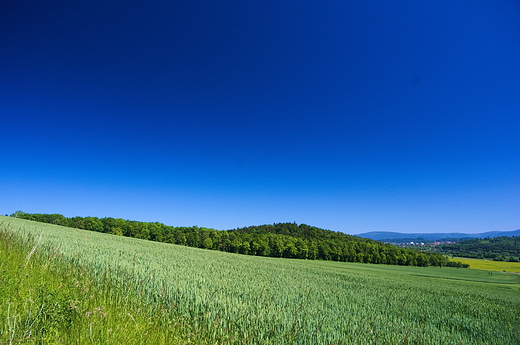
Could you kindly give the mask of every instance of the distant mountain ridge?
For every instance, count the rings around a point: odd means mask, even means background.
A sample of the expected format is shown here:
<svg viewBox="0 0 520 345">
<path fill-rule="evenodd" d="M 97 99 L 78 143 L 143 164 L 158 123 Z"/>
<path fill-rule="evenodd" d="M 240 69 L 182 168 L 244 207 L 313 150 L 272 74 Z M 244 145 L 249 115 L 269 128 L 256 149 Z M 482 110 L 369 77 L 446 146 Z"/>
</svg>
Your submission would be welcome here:
<svg viewBox="0 0 520 345">
<path fill-rule="evenodd" d="M 357 236 L 383 242 L 390 242 L 398 240 L 413 241 L 427 240 L 428 241 L 435 241 L 459 239 L 485 238 L 490 237 L 491 238 L 505 236 L 509 237 L 514 236 L 520 236 L 520 229 L 512 231 L 492 231 L 481 233 L 472 234 L 462 233 L 402 233 L 398 232 L 376 231 L 368 232 L 355 235 Z"/>
</svg>

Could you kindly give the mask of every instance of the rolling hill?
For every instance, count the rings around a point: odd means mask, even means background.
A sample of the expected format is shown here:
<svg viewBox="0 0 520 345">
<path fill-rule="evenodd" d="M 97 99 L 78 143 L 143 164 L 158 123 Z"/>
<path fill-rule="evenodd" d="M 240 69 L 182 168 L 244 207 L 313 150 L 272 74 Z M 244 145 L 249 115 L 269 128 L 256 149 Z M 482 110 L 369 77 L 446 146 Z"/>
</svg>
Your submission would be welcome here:
<svg viewBox="0 0 520 345">
<path fill-rule="evenodd" d="M 343 344 L 389 344 L 516 344 L 520 321 L 518 313 L 520 302 L 518 277 L 514 274 L 467 269 L 381 265 L 314 260 L 300 260 L 244 255 L 158 242 L 0 216 L 0 343 L 113 344 L 275 344 L 286 345 Z"/>
</svg>

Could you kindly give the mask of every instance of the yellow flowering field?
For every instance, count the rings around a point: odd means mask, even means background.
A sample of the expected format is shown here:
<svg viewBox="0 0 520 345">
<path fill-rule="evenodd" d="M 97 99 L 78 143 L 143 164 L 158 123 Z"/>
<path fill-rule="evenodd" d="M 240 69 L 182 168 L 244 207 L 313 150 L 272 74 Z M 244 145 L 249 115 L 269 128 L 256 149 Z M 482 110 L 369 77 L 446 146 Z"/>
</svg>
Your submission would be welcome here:
<svg viewBox="0 0 520 345">
<path fill-rule="evenodd" d="M 457 257 L 453 260 L 469 264 L 471 269 L 477 269 L 495 271 L 504 271 L 509 272 L 520 273 L 520 262 L 508 262 L 479 259 L 467 258 Z"/>
</svg>

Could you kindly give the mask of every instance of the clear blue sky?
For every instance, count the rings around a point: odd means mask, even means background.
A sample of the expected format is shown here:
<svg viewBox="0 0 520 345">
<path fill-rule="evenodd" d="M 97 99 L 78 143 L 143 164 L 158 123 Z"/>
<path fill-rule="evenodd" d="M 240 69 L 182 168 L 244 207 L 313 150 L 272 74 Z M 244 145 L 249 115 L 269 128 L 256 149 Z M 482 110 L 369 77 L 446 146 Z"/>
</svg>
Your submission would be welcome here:
<svg viewBox="0 0 520 345">
<path fill-rule="evenodd" d="M 296 222 L 348 233 L 382 230 L 409 232 L 476 232 L 520 229 L 520 3 L 515 0 L 493 1 L 270 1 L 127 1 L 100 0 L 77 2 L 48 0 L 0 2 L 0 212 L 60 213 L 66 216 L 116 217 L 144 221 L 158 221 L 174 226 L 193 225 L 223 229 L 280 222 Z"/>
</svg>

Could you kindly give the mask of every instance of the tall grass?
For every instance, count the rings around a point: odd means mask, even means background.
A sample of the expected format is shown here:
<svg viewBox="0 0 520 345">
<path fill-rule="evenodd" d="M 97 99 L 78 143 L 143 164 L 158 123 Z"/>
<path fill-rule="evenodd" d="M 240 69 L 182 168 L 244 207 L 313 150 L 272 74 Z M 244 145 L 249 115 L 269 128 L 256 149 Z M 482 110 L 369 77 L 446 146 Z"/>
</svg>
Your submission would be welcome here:
<svg viewBox="0 0 520 345">
<path fill-rule="evenodd" d="M 18 241 L 24 234 L 11 235 L 21 229 L 33 234 L 33 240 L 20 247 L 17 261 L 2 269 L 10 272 L 7 279 L 14 281 L 24 279 L 25 275 L 47 274 L 26 289 L 19 283 L 18 288 L 26 290 L 23 297 L 1 293 L 0 310 L 1 340 L 5 342 L 33 337 L 44 340 L 50 337 L 63 344 L 83 343 L 110 344 L 122 343 L 171 344 L 177 343 L 214 344 L 518 344 L 520 299 L 518 285 L 504 281 L 495 285 L 491 277 L 486 277 L 488 283 L 452 279 L 461 271 L 454 268 L 416 268 L 412 271 L 384 270 L 385 266 L 330 262 L 320 262 L 245 256 L 133 239 L 14 219 L 9 229 L 3 232 Z M 32 325 L 29 333 L 13 327 L 16 315 L 16 324 Z M 25 267 L 26 258 L 41 234 L 41 240 Z M 40 286 L 45 286 L 44 301 L 37 298 Z M 433 277 L 436 271 L 451 279 Z M 43 319 L 40 309 L 51 308 Z"/>
<path fill-rule="evenodd" d="M 139 282 L 133 281 L 131 276 L 108 271 L 102 276 L 98 276 L 85 266 L 78 265 L 78 260 L 63 257 L 56 249 L 48 245 L 40 245 L 29 236 L 23 238 L 14 234 L 3 226 L 0 230 L 0 344 L 36 343 L 41 344 L 168 344 L 189 342 L 182 339 L 187 328 L 180 319 L 176 319 L 167 307 L 160 303 L 149 304 L 138 292 Z M 107 277 L 112 273 L 116 274 L 129 283 L 124 286 L 118 281 Z"/>
</svg>

